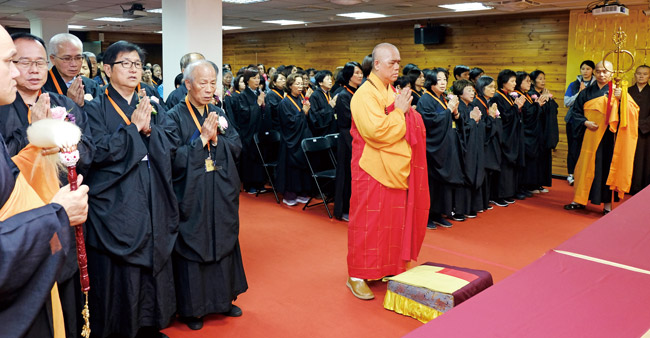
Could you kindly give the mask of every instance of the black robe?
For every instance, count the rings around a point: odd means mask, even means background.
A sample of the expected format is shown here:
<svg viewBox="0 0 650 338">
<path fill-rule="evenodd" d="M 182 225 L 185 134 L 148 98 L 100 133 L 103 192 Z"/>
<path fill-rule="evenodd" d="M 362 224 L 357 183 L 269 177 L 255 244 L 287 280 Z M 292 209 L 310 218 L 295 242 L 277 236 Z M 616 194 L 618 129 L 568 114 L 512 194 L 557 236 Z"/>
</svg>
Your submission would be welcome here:
<svg viewBox="0 0 650 338">
<path fill-rule="evenodd" d="M 455 191 L 462 189 L 465 180 L 462 169 L 459 147 L 459 137 L 455 128 L 458 121 L 454 121 L 452 112 L 439 102 L 445 102 L 445 98 L 441 97 L 436 100 L 433 93 L 425 92 L 418 102 L 417 110 L 422 116 L 426 131 L 427 162 L 431 205 L 430 214 L 444 214 L 450 216 L 455 206 Z"/>
<path fill-rule="evenodd" d="M 284 97 L 284 91 L 282 90 L 272 88 L 272 89 L 268 91 L 265 97 L 265 114 L 264 119 L 265 123 L 264 128 L 266 130 L 270 130 L 268 129 L 279 131 L 280 129 L 280 121 L 279 116 L 278 107 L 280 103 Z"/>
<path fill-rule="evenodd" d="M 62 94 L 63 96 L 67 95 L 68 88 L 65 82 L 58 71 L 54 65 L 51 69 L 51 73 L 54 74 L 55 79 L 52 78 L 52 77 L 49 71 L 47 80 L 42 89 L 47 92 Z M 93 99 L 100 95 L 101 89 L 99 85 L 93 80 L 86 77 L 82 76 L 82 81 L 84 89 L 85 94 L 90 94 Z M 54 82 L 56 80 L 59 85 L 61 92 L 59 92 Z M 90 102 L 89 100 L 85 100 L 86 103 Z"/>
<path fill-rule="evenodd" d="M 257 92 L 247 88 L 237 97 L 237 101 L 233 104 L 235 121 L 242 144 L 242 150 L 240 164 L 240 177 L 246 191 L 252 188 L 258 189 L 262 188 L 266 177 L 254 140 L 254 134 L 261 131 L 263 120 L 264 108 L 257 104 L 258 96 Z"/>
<path fill-rule="evenodd" d="M 638 124 L 639 128 L 637 144 L 634 161 L 634 169 L 630 192 L 632 195 L 642 190 L 650 184 L 650 86 L 646 85 L 641 92 L 635 84 L 627 89 L 630 95 L 639 106 L 639 119 Z"/>
<path fill-rule="evenodd" d="M 521 110 L 522 116 L 522 123 L 524 135 L 523 142 L 525 157 L 525 167 L 521 169 L 519 174 L 520 184 L 524 189 L 534 190 L 542 185 L 539 157 L 544 148 L 543 129 L 543 119 L 544 119 L 542 107 L 528 95 Z M 517 92 L 521 95 L 527 95 L 528 93 Z"/>
<path fill-rule="evenodd" d="M 336 120 L 334 109 L 329 103 L 331 96 L 329 92 L 325 93 L 322 88 L 316 88 L 309 98 L 309 101 L 311 105 L 308 115 L 308 123 L 314 137 L 320 136 L 324 136 L 329 134 L 336 133 L 337 129 Z"/>
<path fill-rule="evenodd" d="M 615 135 L 607 128 L 596 151 L 594 177 L 589 194 L 589 200 L 594 204 L 598 204 L 611 202 L 612 198 L 612 192 L 606 182 L 609 172 L 613 155 L 615 139 Z M 586 129 L 584 124 L 587 120 L 584 114 L 584 104 L 593 99 L 602 96 L 608 95 L 609 89 L 609 84 L 599 88 L 597 81 L 580 92 L 574 104 L 571 108 L 571 116 L 568 124 L 572 129 L 573 133 L 581 147 Z"/>
<path fill-rule="evenodd" d="M 335 186 L 335 194 L 334 217 L 341 218 L 343 214 L 349 214 L 351 191 L 351 175 L 352 137 L 350 133 L 351 123 L 352 119 L 351 114 L 350 104 L 353 94 L 357 88 L 344 85 L 338 94 L 337 103 L 335 107 L 335 113 L 337 116 L 337 123 L 339 136 L 338 140 L 337 151 L 336 181 Z"/>
<path fill-rule="evenodd" d="M 541 121 L 542 125 L 542 148 L 538 157 L 539 169 L 540 186 L 552 186 L 552 154 L 559 141 L 558 109 L 559 105 L 554 98 L 551 98 L 541 107 L 542 111 Z M 528 94 L 540 97 L 541 93 L 537 92 L 533 87 Z"/>
<path fill-rule="evenodd" d="M 472 101 L 467 105 L 464 101 L 460 100 L 458 110 L 460 114 L 460 126 L 457 130 L 459 134 L 462 158 L 462 166 L 465 177 L 466 200 L 468 204 L 468 211 L 474 212 L 486 209 L 489 201 L 484 194 L 483 190 L 485 179 L 485 153 L 484 149 L 485 139 L 485 124 L 483 116 L 478 123 L 470 117 L 470 112 L 476 107 Z"/>
<path fill-rule="evenodd" d="M 517 190 L 518 176 L 519 168 L 525 167 L 525 158 L 523 140 L 522 114 L 511 96 L 499 90 L 498 90 L 491 99 L 489 105 L 496 103 L 499 111 L 502 124 L 501 137 L 501 149 L 502 153 L 501 162 L 501 168 L 499 177 L 498 198 L 510 198 L 514 196 Z"/>
<path fill-rule="evenodd" d="M 226 115 L 234 128 L 239 134 L 239 128 L 236 123 L 235 114 L 235 105 L 237 101 L 237 97 L 238 97 L 240 93 L 236 91 L 232 93 L 227 93 L 224 98 L 224 106 L 223 110 L 225 111 Z"/>
<path fill-rule="evenodd" d="M 421 100 L 422 95 L 424 95 L 425 91 L 424 89 L 418 91 L 413 88 L 411 91 L 412 93 L 412 100 L 411 105 L 413 106 L 417 106 L 420 98 Z"/>
<path fill-rule="evenodd" d="M 213 159 L 216 170 L 206 173 L 205 161 L 208 157 L 208 147 L 202 144 L 199 132 L 187 106 L 184 102 L 176 106 L 168 112 L 170 118 L 174 123 L 173 135 L 176 143 L 176 149 L 173 156 L 173 175 L 174 189 L 178 200 L 180 217 L 179 230 L 173 257 L 177 299 L 177 309 L 180 316 L 188 316 L 201 317 L 207 314 L 230 311 L 232 300 L 248 289 L 238 239 L 239 233 L 239 194 L 240 184 L 235 161 L 241 150 L 241 142 L 235 129 L 229 126 L 223 134 L 219 134 L 217 146 L 209 146 L 210 158 Z M 209 104 L 205 113 L 216 112 L 225 118 L 225 113 L 218 107 Z M 206 115 L 201 115 L 195 107 L 191 107 L 199 123 L 203 124 Z"/>
<path fill-rule="evenodd" d="M 278 159 L 278 165 L 276 175 L 276 188 L 280 193 L 291 192 L 301 195 L 305 195 L 310 192 L 312 179 L 308 165 L 301 147 L 301 143 L 303 139 L 312 137 L 312 133 L 308 126 L 307 117 L 302 110 L 302 101 L 300 97 L 294 97 L 289 94 L 279 103 L 278 110 L 280 121 L 280 132 L 282 139 L 282 143 Z"/>
<path fill-rule="evenodd" d="M 67 334 L 69 336 L 77 336 L 81 333 L 76 329 L 80 328 L 77 318 L 82 309 L 82 301 L 79 283 L 78 266 L 76 254 L 68 255 L 58 279 L 60 295 L 62 302 Z M 28 121 L 28 108 L 18 92 L 15 101 L 11 104 L 0 107 L 0 131 L 4 137 L 9 155 L 14 156 L 29 144 L 26 131 L 30 125 Z M 92 162 L 95 149 L 86 113 L 68 97 L 54 93 L 49 93 L 51 107 L 63 107 L 75 116 L 75 123 L 83 131 L 78 147 L 80 158 L 77 164 L 77 172 L 85 176 Z M 66 174 L 62 174 L 61 185 L 68 184 Z M 75 252 L 75 244 L 73 240 L 68 250 Z"/>
<path fill-rule="evenodd" d="M 68 249 L 74 245 L 73 228 L 69 226 L 68 217 L 63 207 L 57 204 L 48 204 L 44 206 L 17 214 L 0 222 L 0 285 L 0 337 L 25 337 L 34 338 L 53 337 L 52 323 L 51 290 L 65 263 L 67 255 L 76 256 L 75 252 Z M 3 141 L 0 145 L 0 206 L 4 206 L 13 191 L 19 171 L 9 157 Z M 58 237 L 61 248 L 53 253 L 54 236 Z"/>
<path fill-rule="evenodd" d="M 178 87 L 168 95 L 167 99 L 165 100 L 165 104 L 166 110 L 169 110 L 179 103 L 183 102 L 187 93 L 187 89 L 184 83 L 180 83 L 182 84 Z"/>
<path fill-rule="evenodd" d="M 484 166 L 486 173 L 485 185 L 483 189 L 484 199 L 491 200 L 495 200 L 499 198 L 498 189 L 499 176 L 501 168 L 501 158 L 502 154 L 501 145 L 502 123 L 500 116 L 493 118 L 488 115 L 488 110 L 491 105 L 490 100 L 486 98 L 481 94 L 477 94 L 474 104 L 481 110 L 482 115 L 482 119 L 485 123 Z"/>
<path fill-rule="evenodd" d="M 143 136 L 133 123 L 127 125 L 104 94 L 85 106 L 97 151 L 86 182 L 90 186 L 87 228 L 87 239 L 89 270 L 91 284 L 90 305 L 92 311 L 91 329 L 98 338 L 113 333 L 134 337 L 140 327 L 165 328 L 176 310 L 171 255 L 178 231 L 178 206 L 172 185 L 171 153 L 173 145 L 168 135 L 172 123 L 159 105 L 151 101 L 158 112 L 151 117 L 151 136 Z M 135 90 L 130 104 L 109 85 L 108 93 L 129 119 L 139 101 Z"/>
</svg>

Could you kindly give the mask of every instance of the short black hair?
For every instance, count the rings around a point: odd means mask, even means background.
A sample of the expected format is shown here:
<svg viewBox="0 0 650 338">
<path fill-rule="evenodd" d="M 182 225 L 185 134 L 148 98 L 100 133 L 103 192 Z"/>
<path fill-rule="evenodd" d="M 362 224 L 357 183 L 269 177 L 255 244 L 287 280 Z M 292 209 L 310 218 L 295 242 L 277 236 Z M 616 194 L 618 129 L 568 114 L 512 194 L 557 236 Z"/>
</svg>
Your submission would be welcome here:
<svg viewBox="0 0 650 338">
<path fill-rule="evenodd" d="M 348 61 L 344 66 L 339 73 L 340 80 L 340 84 L 343 85 L 348 85 L 350 81 L 350 80 L 354 74 L 355 68 L 357 67 L 361 70 L 361 66 L 358 62 L 354 61 Z"/>
<path fill-rule="evenodd" d="M 302 79 L 302 75 L 298 73 L 293 73 L 288 76 L 286 82 L 286 89 L 287 93 L 291 93 L 291 89 L 290 88 L 295 82 L 297 78 L 298 78 Z M 306 84 L 303 84 L 303 88 L 304 86 Z"/>
<path fill-rule="evenodd" d="M 252 78 L 258 75 L 259 75 L 259 71 L 255 68 L 257 67 L 250 67 L 246 69 L 245 69 L 243 73 L 244 83 L 247 88 L 248 88 L 248 81 Z"/>
<path fill-rule="evenodd" d="M 494 78 L 485 75 L 478 78 L 475 89 L 476 89 L 478 95 L 479 95 L 483 96 L 485 87 L 486 87 L 494 82 Z"/>
<path fill-rule="evenodd" d="M 451 89 L 452 89 L 453 94 L 454 94 L 459 96 L 463 94 L 464 89 L 469 86 L 474 88 L 474 84 L 470 81 L 465 79 L 461 79 L 454 82 Z"/>
<path fill-rule="evenodd" d="M 513 71 L 509 69 L 504 69 L 498 74 L 497 79 L 497 85 L 498 89 L 502 89 L 505 84 L 513 77 L 517 78 L 516 77 L 516 73 Z"/>
<path fill-rule="evenodd" d="M 372 54 L 368 54 L 370 55 L 365 56 L 361 64 L 362 66 L 361 68 L 365 79 L 368 77 L 372 71 L 373 65 L 373 61 Z"/>
<path fill-rule="evenodd" d="M 183 80 L 183 73 L 181 73 L 177 75 L 174 80 L 175 87 L 179 87 L 181 84 Z"/>
<path fill-rule="evenodd" d="M 104 58 L 104 54 L 105 53 L 101 52 L 96 55 L 96 59 L 97 63 L 103 63 Z"/>
<path fill-rule="evenodd" d="M 416 86 L 415 83 L 422 73 L 422 71 L 417 68 L 411 68 L 407 74 L 406 75 L 409 80 L 412 89 L 415 90 Z"/>
<path fill-rule="evenodd" d="M 482 69 L 478 67 L 475 67 L 471 69 L 469 75 L 469 79 L 472 81 L 474 81 L 484 73 L 483 69 Z"/>
<path fill-rule="evenodd" d="M 244 76 L 240 74 L 235 77 L 233 81 L 233 88 L 237 91 L 239 91 L 239 83 L 240 81 L 243 77 Z"/>
<path fill-rule="evenodd" d="M 531 79 L 533 85 L 538 77 L 543 74 L 545 75 L 545 73 L 541 70 L 536 70 L 532 72 L 529 75 Z"/>
<path fill-rule="evenodd" d="M 420 68 L 416 65 L 412 63 L 408 63 L 410 64 L 405 65 L 402 71 L 403 75 L 406 76 L 407 76 L 409 72 L 413 69 L 418 69 Z"/>
<path fill-rule="evenodd" d="M 396 87 L 403 88 L 410 85 L 410 82 L 407 76 L 401 76 L 397 78 L 397 80 L 392 84 Z"/>
<path fill-rule="evenodd" d="M 320 85 L 324 80 L 327 76 L 333 77 L 333 75 L 331 71 L 327 70 L 322 70 L 317 72 L 314 78 L 316 84 L 320 86 Z M 304 72 L 304 73 L 308 75 L 308 72 Z"/>
<path fill-rule="evenodd" d="M 141 62 L 144 63 L 145 59 L 145 55 L 143 50 L 138 46 L 132 43 L 122 40 L 114 43 L 108 47 L 104 53 L 103 60 L 104 64 L 107 64 L 113 66 L 119 54 L 125 52 L 131 52 L 136 51 L 138 54 Z"/>
<path fill-rule="evenodd" d="M 580 65 L 580 69 L 585 65 L 586 65 L 592 68 L 592 70 L 595 70 L 595 65 L 594 61 L 590 60 L 584 60 Z"/>
<path fill-rule="evenodd" d="M 522 83 L 527 77 L 530 78 L 530 76 L 527 72 L 521 71 L 520 71 L 516 73 L 516 84 L 515 89 L 521 91 L 521 85 Z"/>
<path fill-rule="evenodd" d="M 270 78 L 269 87 L 272 89 L 281 89 L 277 87 L 276 83 L 279 76 L 283 76 L 285 75 L 279 72 L 275 72 Z M 286 78 L 285 76 L 285 80 L 286 82 Z"/>
<path fill-rule="evenodd" d="M 457 65 L 456 67 L 455 65 L 453 72 L 454 78 L 455 78 L 462 75 L 461 74 L 466 72 L 470 72 L 470 68 L 468 66 L 462 65 Z"/>
<path fill-rule="evenodd" d="M 437 85 L 438 79 L 438 74 L 441 73 L 445 74 L 445 76 L 448 80 L 448 75 L 444 70 L 444 68 L 436 68 L 431 71 L 426 73 L 425 74 L 425 82 L 424 86 L 427 90 L 431 90 L 431 87 Z"/>
<path fill-rule="evenodd" d="M 47 56 L 47 48 L 45 43 L 43 39 L 39 37 L 29 33 L 23 32 L 19 32 L 17 33 L 11 34 L 12 41 L 15 41 L 19 39 L 23 39 L 35 41 L 41 44 L 45 50 Z"/>
<path fill-rule="evenodd" d="M 91 63 L 90 58 L 87 54 L 83 54 L 82 52 L 82 56 L 84 60 L 85 60 L 87 65 L 89 69 L 89 78 L 94 78 L 95 74 L 93 74 L 92 64 Z M 144 69 L 146 67 L 143 67 L 143 71 Z"/>
</svg>

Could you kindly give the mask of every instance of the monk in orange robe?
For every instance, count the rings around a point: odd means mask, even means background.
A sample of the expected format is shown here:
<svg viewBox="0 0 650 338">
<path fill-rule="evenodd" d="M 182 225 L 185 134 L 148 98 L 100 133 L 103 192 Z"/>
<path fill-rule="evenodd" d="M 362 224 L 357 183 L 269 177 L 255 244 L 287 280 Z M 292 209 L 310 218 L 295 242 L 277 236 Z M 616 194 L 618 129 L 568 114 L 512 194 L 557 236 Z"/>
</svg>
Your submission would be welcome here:
<svg viewBox="0 0 650 338">
<path fill-rule="evenodd" d="M 426 160 L 425 129 L 420 115 L 411 108 L 411 94 L 408 90 L 398 93 L 391 85 L 399 75 L 400 54 L 396 47 L 383 42 L 373 49 L 373 69 L 366 82 L 360 86 L 351 101 L 352 123 L 351 127 L 352 143 L 350 220 L 348 227 L 348 277 L 347 285 L 355 296 L 361 299 L 373 299 L 374 295 L 366 283 L 366 279 L 379 279 L 388 275 L 395 275 L 405 271 L 408 262 L 417 258 L 425 234 L 429 208 L 429 199 Z"/>
<path fill-rule="evenodd" d="M 638 119 L 639 107 L 627 93 L 620 88 L 615 88 L 610 81 L 612 73 L 608 69 L 612 69 L 612 64 L 607 61 L 607 69 L 602 62 L 597 64 L 595 70 L 596 82 L 581 92 L 577 98 L 572 110 L 570 125 L 574 130 L 576 135 L 580 135 L 583 140 L 580 155 L 574 173 L 575 177 L 574 198 L 572 203 L 564 206 L 568 210 L 584 209 L 589 200 L 594 204 L 604 204 L 603 214 L 607 214 L 611 209 L 611 205 L 613 192 L 618 192 L 618 199 L 630 190 L 633 168 L 634 156 L 638 134 Z"/>
</svg>

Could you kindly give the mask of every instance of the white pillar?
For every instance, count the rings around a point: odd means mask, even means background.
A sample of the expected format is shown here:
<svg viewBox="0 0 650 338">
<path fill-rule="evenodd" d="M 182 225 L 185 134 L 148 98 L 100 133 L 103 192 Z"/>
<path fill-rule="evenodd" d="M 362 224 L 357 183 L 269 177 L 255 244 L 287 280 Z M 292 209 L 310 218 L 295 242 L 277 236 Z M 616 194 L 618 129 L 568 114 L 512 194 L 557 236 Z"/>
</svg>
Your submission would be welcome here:
<svg viewBox="0 0 650 338">
<path fill-rule="evenodd" d="M 220 71 L 222 66 L 222 0 L 162 0 L 163 61 L 164 66 L 163 75 L 164 99 L 174 90 L 174 78 L 180 73 L 180 60 L 183 55 L 190 52 L 198 52 L 204 55 L 206 59 L 218 64 Z M 221 70 L 218 77 L 218 87 L 222 88 L 221 75 Z"/>
<path fill-rule="evenodd" d="M 45 41 L 46 45 L 48 44 L 50 39 L 55 35 L 61 33 L 68 33 L 68 21 L 75 13 L 69 13 L 50 11 L 30 11 L 23 14 L 30 20 L 30 33 L 40 37 Z"/>
</svg>

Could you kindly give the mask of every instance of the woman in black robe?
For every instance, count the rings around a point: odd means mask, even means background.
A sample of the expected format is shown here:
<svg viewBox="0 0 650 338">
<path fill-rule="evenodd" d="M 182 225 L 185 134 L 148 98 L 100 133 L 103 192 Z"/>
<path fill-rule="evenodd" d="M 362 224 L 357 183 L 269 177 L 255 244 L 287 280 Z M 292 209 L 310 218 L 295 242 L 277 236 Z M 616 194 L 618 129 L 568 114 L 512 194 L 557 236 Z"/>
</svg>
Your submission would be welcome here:
<svg viewBox="0 0 650 338">
<path fill-rule="evenodd" d="M 234 116 L 242 144 L 242 151 L 239 169 L 240 175 L 244 190 L 250 194 L 255 194 L 259 191 L 264 191 L 265 173 L 257 150 L 253 138 L 255 134 L 261 131 L 263 119 L 265 94 L 258 91 L 260 80 L 259 74 L 257 68 L 249 68 L 244 71 L 242 77 L 246 87 L 237 98 L 236 103 L 234 103 Z"/>
<path fill-rule="evenodd" d="M 501 163 L 501 157 L 502 153 L 501 146 L 501 139 L 502 125 L 500 116 L 497 116 L 497 104 L 489 102 L 496 92 L 496 83 L 492 77 L 488 76 L 481 76 L 477 81 L 476 90 L 477 94 L 475 100 L 475 105 L 481 110 L 482 118 L 485 123 L 484 164 L 486 178 L 483 189 L 484 199 L 498 206 L 507 207 L 508 203 L 499 203 L 498 190 L 498 186 Z M 488 204 L 485 209 L 493 209 Z"/>
<path fill-rule="evenodd" d="M 286 83 L 287 95 L 280 103 L 278 109 L 280 120 L 280 131 L 282 138 L 282 147 L 279 155 L 276 182 L 276 189 L 283 194 L 283 203 L 293 206 L 299 203 L 308 203 L 308 195 L 311 189 L 311 178 L 308 167 L 301 145 L 303 139 L 313 137 L 308 125 L 307 116 L 310 110 L 309 101 L 301 99 L 300 95 L 302 91 L 302 76 L 298 74 L 290 74 Z"/>
<path fill-rule="evenodd" d="M 350 104 L 352 97 L 363 80 L 363 73 L 361 69 L 361 65 L 357 62 L 352 61 L 346 64 L 340 73 L 342 85 L 338 95 L 337 104 L 335 108 L 335 113 L 337 116 L 337 123 L 339 134 L 337 149 L 337 160 L 336 175 L 334 216 L 338 219 L 349 220 L 349 213 L 351 190 L 351 161 L 352 137 L 350 133 L 351 123 L 351 115 Z"/>
<path fill-rule="evenodd" d="M 243 76 L 239 75 L 235 77 L 233 82 L 234 84 L 230 90 L 226 92 L 224 100 L 224 108 L 226 115 L 232 123 L 234 128 L 239 132 L 239 128 L 235 116 L 236 104 L 239 96 L 246 87 L 243 81 Z"/>
<path fill-rule="evenodd" d="M 546 102 L 542 107 L 542 115 L 541 119 L 542 129 L 542 143 L 540 155 L 538 157 L 540 186 L 536 190 L 547 193 L 549 189 L 543 188 L 552 186 L 552 154 L 559 141 L 559 130 L 557 117 L 559 106 L 545 85 L 545 73 L 540 70 L 536 70 L 530 73 L 532 84 L 531 88 L 529 92 L 531 98 L 539 101 L 544 95 L 546 98 Z"/>
<path fill-rule="evenodd" d="M 311 131 L 314 136 L 324 136 L 329 134 L 336 133 L 337 127 L 334 111 L 337 101 L 336 97 L 332 97 L 330 90 L 333 84 L 333 80 L 332 73 L 327 70 L 322 70 L 316 74 L 315 79 L 317 87 L 309 97 L 311 108 L 308 115 L 308 120 Z"/>
<path fill-rule="evenodd" d="M 266 108 L 265 109 L 266 114 L 264 123 L 269 125 L 270 129 L 278 131 L 280 130 L 280 125 L 278 109 L 279 104 L 285 96 L 285 91 L 286 79 L 284 75 L 276 72 L 270 77 L 269 90 L 266 96 L 265 101 Z"/>
<path fill-rule="evenodd" d="M 411 103 L 413 106 L 417 106 L 417 103 L 424 93 L 424 89 L 423 88 L 425 80 L 425 75 L 421 70 L 417 68 L 412 68 L 414 69 L 409 70 L 406 76 L 409 81 L 412 93 L 412 98 L 413 98 Z"/>
<path fill-rule="evenodd" d="M 427 160 L 431 206 L 430 211 L 428 229 L 435 229 L 437 225 L 450 228 L 452 224 L 443 218 L 443 214 L 453 218 L 455 192 L 461 188 L 464 183 L 464 179 L 458 149 L 458 137 L 455 129 L 461 115 L 457 112 L 458 98 L 454 96 L 448 103 L 444 93 L 447 87 L 447 75 L 442 69 L 438 68 L 425 75 L 425 91 L 417 106 L 417 110 L 422 116 L 426 130 L 426 136 Z M 464 218 L 458 217 L 454 219 L 461 222 Z"/>
<path fill-rule="evenodd" d="M 523 142 L 525 157 L 525 165 L 519 173 L 519 181 L 517 195 L 518 200 L 527 197 L 532 197 L 532 191 L 537 190 L 541 184 L 540 177 L 540 170 L 539 156 L 542 150 L 543 134 L 542 113 L 543 115 L 542 106 L 546 101 L 546 96 L 534 100 L 528 93 L 531 86 L 531 81 L 530 76 L 524 71 L 517 72 L 515 91 L 519 96 L 523 96 L 525 100 L 524 104 L 521 110 L 524 134 Z"/>
<path fill-rule="evenodd" d="M 499 177 L 498 198 L 495 202 L 499 204 L 510 204 L 515 202 L 514 198 L 516 194 L 518 179 L 518 168 L 523 167 L 525 163 L 523 141 L 523 133 L 521 109 L 526 99 L 522 95 L 515 99 L 509 94 L 515 91 L 516 81 L 516 73 L 508 68 L 499 73 L 497 80 L 497 85 L 498 89 L 489 103 L 497 103 L 498 109 L 502 123 L 502 128 L 501 149 L 502 153 L 501 170 Z"/>
</svg>

